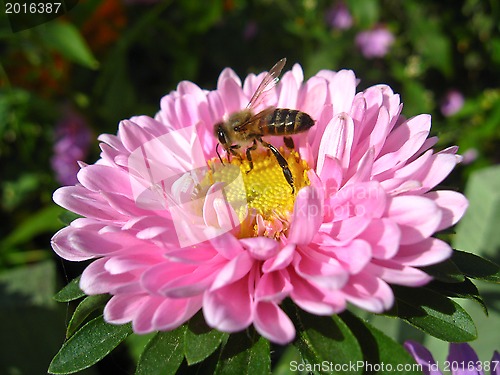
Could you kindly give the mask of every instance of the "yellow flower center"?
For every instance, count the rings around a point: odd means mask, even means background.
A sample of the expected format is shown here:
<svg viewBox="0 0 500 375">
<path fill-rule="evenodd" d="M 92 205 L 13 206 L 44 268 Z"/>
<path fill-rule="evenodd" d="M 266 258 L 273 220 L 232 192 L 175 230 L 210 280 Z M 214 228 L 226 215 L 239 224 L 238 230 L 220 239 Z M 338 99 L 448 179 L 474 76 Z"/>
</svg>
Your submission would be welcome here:
<svg viewBox="0 0 500 375">
<path fill-rule="evenodd" d="M 294 206 L 296 196 L 299 190 L 309 184 L 307 173 L 309 168 L 305 160 L 302 160 L 297 152 L 285 150 L 281 147 L 280 152 L 286 160 L 293 177 L 294 191 L 284 176 L 283 171 L 277 160 L 271 152 L 265 149 L 259 149 L 252 152 L 253 167 L 251 170 L 249 160 L 231 157 L 230 163 L 225 157 L 222 165 L 217 157 L 208 162 L 209 170 L 200 184 L 201 191 L 205 191 L 212 185 L 216 183 L 223 183 L 224 189 L 224 195 L 227 201 L 237 213 L 240 223 L 246 223 L 250 225 L 242 225 L 241 237 L 245 237 L 268 234 L 259 232 L 259 225 L 255 222 L 259 214 L 262 219 L 260 224 L 272 226 L 277 220 L 281 229 L 270 234 L 275 237 L 288 228 L 288 222 Z"/>
</svg>

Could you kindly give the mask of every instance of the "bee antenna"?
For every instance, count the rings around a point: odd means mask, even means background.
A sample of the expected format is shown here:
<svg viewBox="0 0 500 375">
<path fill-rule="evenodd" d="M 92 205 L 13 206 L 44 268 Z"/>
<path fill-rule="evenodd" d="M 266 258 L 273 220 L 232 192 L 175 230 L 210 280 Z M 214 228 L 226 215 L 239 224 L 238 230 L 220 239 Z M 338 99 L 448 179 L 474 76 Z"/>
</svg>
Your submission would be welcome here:
<svg viewBox="0 0 500 375">
<path fill-rule="evenodd" d="M 222 165 L 224 165 L 224 163 L 219 153 L 219 147 L 220 143 L 217 143 L 216 148 L 216 153 L 219 158 Z"/>
</svg>

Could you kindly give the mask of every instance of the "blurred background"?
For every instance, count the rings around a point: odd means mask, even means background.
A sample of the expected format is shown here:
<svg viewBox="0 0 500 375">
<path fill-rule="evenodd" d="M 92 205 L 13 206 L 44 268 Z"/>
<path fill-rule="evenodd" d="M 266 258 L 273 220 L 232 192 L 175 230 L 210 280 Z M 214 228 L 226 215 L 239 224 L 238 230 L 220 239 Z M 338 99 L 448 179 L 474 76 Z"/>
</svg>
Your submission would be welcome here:
<svg viewBox="0 0 500 375">
<path fill-rule="evenodd" d="M 432 113 L 433 123 L 432 133 L 440 138 L 436 150 L 457 144 L 465 160 L 443 184 L 465 192 L 471 202 L 469 212 L 454 233 L 443 235 L 458 249 L 477 253 L 498 262 L 500 243 L 500 169 L 497 165 L 500 158 L 500 3 L 495 0 L 404 0 L 302 0 L 298 1 L 270 0 L 157 1 L 153 0 L 81 0 L 64 15 L 38 26 L 17 31 L 3 12 L 0 18 L 0 214 L 2 218 L 0 229 L 0 374 L 43 374 L 64 340 L 65 325 L 75 306 L 55 303 L 51 295 L 79 274 L 85 265 L 62 262 L 50 249 L 50 238 L 65 223 L 65 212 L 52 202 L 52 192 L 60 186 L 75 184 L 78 160 L 93 164 L 99 157 L 97 136 L 102 133 L 116 133 L 119 121 L 139 114 L 154 115 L 158 109 L 161 97 L 176 88 L 178 81 L 189 80 L 206 89 L 214 89 L 220 71 L 230 66 L 242 77 L 249 73 L 267 70 L 282 57 L 288 57 L 286 70 L 300 63 L 307 79 L 321 69 L 353 69 L 360 80 L 359 91 L 379 82 L 389 84 L 402 98 L 404 115 L 409 117 L 422 113 Z M 500 349 L 500 293 L 496 289 L 479 284 L 490 311 L 488 319 L 477 305 L 463 304 L 478 323 L 479 339 L 472 343 L 483 361 L 490 360 L 494 349 Z M 133 373 L 134 363 L 148 338 L 132 336 L 103 362 L 82 373 Z M 374 322 L 399 341 L 412 337 L 424 342 L 443 361 L 448 344 L 425 338 L 410 327 L 378 316 Z"/>
</svg>

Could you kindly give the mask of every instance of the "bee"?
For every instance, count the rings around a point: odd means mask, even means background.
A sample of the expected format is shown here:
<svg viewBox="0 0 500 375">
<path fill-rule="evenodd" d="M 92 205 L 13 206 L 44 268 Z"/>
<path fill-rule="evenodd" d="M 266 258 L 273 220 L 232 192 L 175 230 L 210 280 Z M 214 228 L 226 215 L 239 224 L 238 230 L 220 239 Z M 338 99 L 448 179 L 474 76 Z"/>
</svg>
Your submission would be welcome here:
<svg viewBox="0 0 500 375">
<path fill-rule="evenodd" d="M 286 160 L 275 146 L 263 140 L 262 137 L 269 135 L 284 136 L 284 143 L 290 150 L 294 148 L 293 140 L 288 136 L 304 132 L 311 128 L 316 122 L 306 113 L 295 109 L 279 108 L 271 106 L 257 113 L 253 109 L 260 104 L 266 92 L 276 85 L 279 76 L 286 62 L 286 57 L 277 62 L 265 76 L 250 100 L 245 109 L 230 115 L 228 120 L 214 124 L 214 134 L 218 142 L 216 152 L 222 164 L 223 162 L 218 150 L 219 144 L 223 147 L 228 155 L 230 154 L 242 160 L 242 156 L 238 149 L 246 148 L 245 154 L 249 164 L 248 174 L 253 168 L 251 152 L 257 148 L 259 144 L 270 149 L 283 171 L 284 177 L 292 189 L 292 194 L 295 194 L 294 179 Z"/>
</svg>

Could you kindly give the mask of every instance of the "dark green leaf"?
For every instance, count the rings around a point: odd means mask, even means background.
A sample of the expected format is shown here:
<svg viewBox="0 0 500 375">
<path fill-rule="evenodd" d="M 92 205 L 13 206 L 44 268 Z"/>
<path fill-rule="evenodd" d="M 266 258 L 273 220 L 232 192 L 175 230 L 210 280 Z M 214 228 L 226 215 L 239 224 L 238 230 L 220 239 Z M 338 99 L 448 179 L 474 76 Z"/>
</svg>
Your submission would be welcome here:
<svg viewBox="0 0 500 375">
<path fill-rule="evenodd" d="M 52 374 L 70 374 L 85 369 L 98 362 L 108 354 L 126 338 L 132 331 L 130 324 L 120 325 L 112 325 L 105 322 L 101 315 L 86 324 L 68 340 L 63 345 L 50 364 L 48 372 Z"/>
<path fill-rule="evenodd" d="M 433 336 L 445 341 L 452 342 L 458 342 L 471 341 L 477 337 L 477 332 L 474 323 L 471 318 L 462 307 L 450 299 L 427 288 L 407 288 L 396 286 L 392 286 L 395 292 L 397 303 L 396 308 L 398 316 L 416 327 Z"/>
<path fill-rule="evenodd" d="M 75 332 L 90 314 L 101 307 L 109 300 L 111 296 L 107 294 L 97 295 L 89 296 L 82 300 L 75 310 L 71 318 L 66 331 L 66 337 L 68 338 L 74 334 Z"/>
<path fill-rule="evenodd" d="M 378 371 L 377 374 L 388 374 L 392 373 L 403 374 L 422 374 L 418 371 L 412 371 L 412 366 L 415 362 L 408 352 L 398 343 L 370 324 L 362 320 L 350 312 L 346 311 L 340 315 L 340 316 L 359 340 L 358 339 L 364 358 L 363 365 L 368 371 L 368 365 L 375 369 L 383 363 L 385 371 Z M 402 370 L 400 366 L 404 366 Z"/>
<path fill-rule="evenodd" d="M 47 46 L 55 50 L 70 60 L 91 69 L 95 69 L 98 67 L 98 63 L 85 41 L 78 30 L 73 24 L 66 22 L 55 21 L 45 24 L 41 30 L 41 35 Z"/>
<path fill-rule="evenodd" d="M 73 221 L 78 218 L 81 218 L 82 216 L 67 210 L 66 210 L 60 214 L 58 218 L 63 224 L 68 225 Z"/>
<path fill-rule="evenodd" d="M 477 255 L 459 250 L 454 250 L 452 257 L 452 260 L 465 275 L 471 278 L 496 283 L 500 283 L 500 269 L 498 265 Z"/>
<path fill-rule="evenodd" d="M 446 261 L 433 265 L 425 267 L 422 267 L 422 270 L 432 276 L 433 278 L 443 282 L 450 283 L 458 283 L 462 282 L 466 279 L 463 274 L 457 266 L 450 260 L 446 260 Z"/>
<path fill-rule="evenodd" d="M 228 335 L 224 333 L 211 328 L 205 323 L 202 313 L 197 313 L 189 322 L 185 333 L 184 346 L 185 344 L 184 352 L 188 364 L 191 365 L 202 361 L 212 354 L 219 346 L 222 341 Z"/>
<path fill-rule="evenodd" d="M 290 315 L 298 328 L 297 337 L 294 343 L 308 363 L 313 364 L 319 364 L 324 361 L 341 367 L 347 364 L 363 360 L 361 349 L 357 339 L 342 319 L 335 315 L 331 317 L 316 316 L 305 312 L 295 307 L 295 313 Z M 361 374 L 363 369 L 359 369 L 351 374 Z"/>
<path fill-rule="evenodd" d="M 487 307 L 479 293 L 477 287 L 466 277 L 462 283 L 445 283 L 437 281 L 432 282 L 425 287 L 427 287 L 449 297 L 464 298 L 472 300 L 478 303 L 481 307 L 484 313 L 488 315 Z"/>
<path fill-rule="evenodd" d="M 57 301 L 60 302 L 67 302 L 75 300 L 85 296 L 85 293 L 79 288 L 80 276 L 78 276 L 70 282 L 62 289 L 52 297 Z"/>
<path fill-rule="evenodd" d="M 136 371 L 136 375 L 152 375 L 175 374 L 183 360 L 184 336 L 185 326 L 182 326 L 173 331 L 160 332 L 153 337 L 146 346 L 139 360 Z"/>
<path fill-rule="evenodd" d="M 250 332 L 246 331 L 230 335 L 228 341 L 223 347 L 215 370 L 215 374 L 270 374 L 270 367 L 271 363 L 270 356 L 270 342 L 254 332 Z"/>
</svg>

